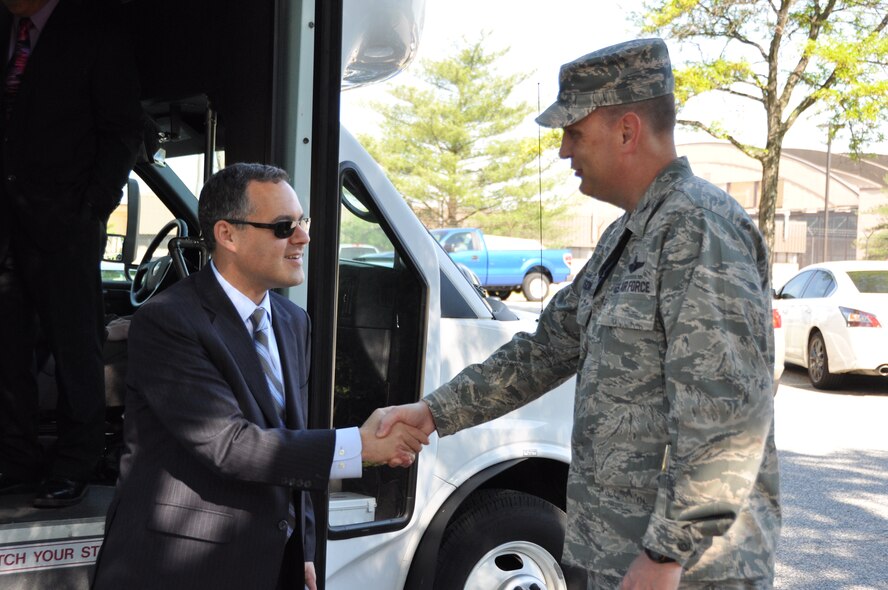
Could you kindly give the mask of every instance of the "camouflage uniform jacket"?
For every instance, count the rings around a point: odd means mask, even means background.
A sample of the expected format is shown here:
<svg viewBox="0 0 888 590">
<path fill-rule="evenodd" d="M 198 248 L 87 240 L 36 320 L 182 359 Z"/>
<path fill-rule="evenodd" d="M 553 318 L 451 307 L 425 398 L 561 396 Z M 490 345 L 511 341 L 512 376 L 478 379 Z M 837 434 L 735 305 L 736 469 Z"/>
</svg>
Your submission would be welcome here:
<svg viewBox="0 0 888 590">
<path fill-rule="evenodd" d="M 760 233 L 738 203 L 720 189 L 694 176 L 686 159 L 680 157 L 659 173 L 633 213 L 626 213 L 606 230 L 591 259 L 570 286 L 560 290 L 543 312 L 536 333 L 520 333 L 482 363 L 470 366 L 426 398 L 441 436 L 496 418 L 534 399 L 571 376 L 578 374 L 567 498 L 568 521 L 563 561 L 608 576 L 622 576 L 643 546 L 676 559 L 685 569 L 682 580 L 750 580 L 765 588 L 772 586 L 775 548 L 780 528 L 777 458 L 773 434 L 773 336 L 767 250 Z M 596 295 L 599 270 L 626 231 L 630 232 L 624 251 Z"/>
</svg>

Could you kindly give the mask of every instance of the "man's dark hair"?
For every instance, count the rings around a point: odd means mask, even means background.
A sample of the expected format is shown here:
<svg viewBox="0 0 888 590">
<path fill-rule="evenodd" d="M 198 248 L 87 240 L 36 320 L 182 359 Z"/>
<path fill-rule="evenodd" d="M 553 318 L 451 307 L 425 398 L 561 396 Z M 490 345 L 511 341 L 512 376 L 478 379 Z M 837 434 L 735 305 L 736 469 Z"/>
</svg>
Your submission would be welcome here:
<svg viewBox="0 0 888 590">
<path fill-rule="evenodd" d="M 627 113 L 634 112 L 651 126 L 652 131 L 657 135 L 673 132 L 676 124 L 676 111 L 674 94 L 670 94 L 634 103 L 604 107 L 611 121 L 615 121 Z"/>
<path fill-rule="evenodd" d="M 216 244 L 214 234 L 215 223 L 223 219 L 246 219 L 252 212 L 246 191 L 248 184 L 252 181 L 277 183 L 290 181 L 287 172 L 274 166 L 252 163 L 237 163 L 226 167 L 214 174 L 205 184 L 200 192 L 198 213 L 200 229 L 204 242 L 211 252 L 215 250 Z"/>
</svg>

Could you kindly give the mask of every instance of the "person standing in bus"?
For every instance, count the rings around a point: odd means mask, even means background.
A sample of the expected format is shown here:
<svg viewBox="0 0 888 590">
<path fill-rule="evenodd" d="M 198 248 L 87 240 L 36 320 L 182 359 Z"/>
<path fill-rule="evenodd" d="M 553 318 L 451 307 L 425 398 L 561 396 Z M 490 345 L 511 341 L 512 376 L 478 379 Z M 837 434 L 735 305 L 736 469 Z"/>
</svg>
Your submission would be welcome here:
<svg viewBox="0 0 888 590">
<path fill-rule="evenodd" d="M 309 320 L 305 311 L 272 289 L 301 285 L 309 225 L 284 170 L 260 164 L 233 164 L 214 174 L 202 189 L 199 202 L 200 233 L 213 255 L 212 263 L 149 300 L 134 316 L 129 331 L 129 363 L 124 431 L 125 446 L 115 495 L 108 512 L 105 539 L 95 567 L 94 589 L 289 588 L 315 587 L 313 513 L 307 491 L 326 491 L 330 479 L 361 477 L 362 461 L 399 466 L 411 466 L 427 435 L 407 425 L 383 439 L 375 437 L 380 411 L 375 412 L 361 428 L 307 430 L 307 396 L 309 372 Z"/>
<path fill-rule="evenodd" d="M 583 193 L 623 208 L 627 212 L 606 230 L 590 260 L 571 285 L 560 291 L 542 313 L 535 334 L 520 333 L 481 364 L 472 365 L 418 403 L 388 409 L 379 434 L 400 420 L 444 436 L 495 418 L 533 400 L 573 375 L 577 375 L 571 461 L 567 484 L 567 527 L 562 562 L 576 589 L 753 589 L 773 587 L 774 555 L 781 524 L 778 468 L 773 427 L 773 346 L 768 253 L 761 235 L 741 206 L 725 192 L 694 175 L 686 158 L 678 158 L 674 142 L 675 111 L 674 80 L 667 48 L 660 38 L 626 42 L 591 53 L 561 67 L 558 100 L 536 119 L 541 126 L 564 128 L 559 156 L 570 160 Z"/>
<path fill-rule="evenodd" d="M 111 3 L 91 0 L 3 0 L 0 15 L 0 46 L 7 52 L 0 91 L 0 345 L 0 494 L 36 491 L 35 507 L 60 507 L 80 502 L 104 448 L 105 404 L 104 370 L 101 353 L 104 335 L 104 310 L 100 271 L 107 218 L 118 203 L 142 140 L 142 113 L 133 56 Z M 50 456 L 45 459 L 38 438 L 38 397 L 34 354 L 41 335 L 54 359 L 58 398 L 56 413 L 58 436 Z"/>
</svg>

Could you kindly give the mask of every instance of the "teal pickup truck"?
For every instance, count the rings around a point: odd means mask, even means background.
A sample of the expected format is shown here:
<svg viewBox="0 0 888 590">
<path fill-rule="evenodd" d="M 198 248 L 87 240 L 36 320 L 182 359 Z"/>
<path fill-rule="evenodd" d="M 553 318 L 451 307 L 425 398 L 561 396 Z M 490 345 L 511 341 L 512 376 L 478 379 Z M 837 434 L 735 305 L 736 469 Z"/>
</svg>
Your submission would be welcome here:
<svg viewBox="0 0 888 590">
<path fill-rule="evenodd" d="M 494 296 L 505 299 L 514 291 L 520 290 L 528 301 L 541 301 L 547 297 L 550 284 L 564 282 L 571 276 L 572 253 L 566 249 L 544 249 L 540 243 L 534 240 L 488 235 L 477 228 L 430 229 L 431 233 L 455 262 L 464 264 L 478 276 L 483 287 Z"/>
</svg>

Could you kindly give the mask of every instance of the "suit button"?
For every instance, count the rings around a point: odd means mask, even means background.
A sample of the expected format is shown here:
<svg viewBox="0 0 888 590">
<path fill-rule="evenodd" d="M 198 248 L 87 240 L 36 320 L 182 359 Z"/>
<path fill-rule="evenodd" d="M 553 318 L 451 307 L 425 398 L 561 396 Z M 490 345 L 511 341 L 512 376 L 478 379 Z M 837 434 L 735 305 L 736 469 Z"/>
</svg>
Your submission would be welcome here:
<svg viewBox="0 0 888 590">
<path fill-rule="evenodd" d="M 11 174 L 7 176 L 7 181 L 11 182 L 15 182 L 16 180 L 16 176 L 12 174 Z"/>
<path fill-rule="evenodd" d="M 287 522 L 286 520 L 283 520 L 279 521 L 278 526 L 279 530 L 283 531 L 287 529 Z"/>
<path fill-rule="evenodd" d="M 690 544 L 684 541 L 680 542 L 679 542 L 677 546 L 680 551 L 689 551 L 691 548 Z"/>
</svg>

